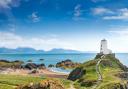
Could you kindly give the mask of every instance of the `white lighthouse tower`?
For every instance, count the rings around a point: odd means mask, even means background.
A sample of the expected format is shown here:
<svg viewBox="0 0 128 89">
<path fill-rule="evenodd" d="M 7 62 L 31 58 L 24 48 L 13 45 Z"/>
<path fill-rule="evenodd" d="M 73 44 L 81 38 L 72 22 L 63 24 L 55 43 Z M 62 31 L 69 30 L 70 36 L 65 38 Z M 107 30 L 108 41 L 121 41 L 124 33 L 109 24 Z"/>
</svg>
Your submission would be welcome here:
<svg viewBox="0 0 128 89">
<path fill-rule="evenodd" d="M 101 41 L 100 54 L 112 54 L 112 51 L 111 50 L 107 48 L 107 40 L 104 39 L 102 40 Z"/>
</svg>

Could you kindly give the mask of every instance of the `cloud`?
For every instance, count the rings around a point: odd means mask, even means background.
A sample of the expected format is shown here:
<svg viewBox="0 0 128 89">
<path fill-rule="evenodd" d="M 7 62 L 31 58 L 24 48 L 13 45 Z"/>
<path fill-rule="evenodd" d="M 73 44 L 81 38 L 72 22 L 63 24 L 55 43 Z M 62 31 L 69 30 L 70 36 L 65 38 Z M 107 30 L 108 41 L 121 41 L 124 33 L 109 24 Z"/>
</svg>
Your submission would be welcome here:
<svg viewBox="0 0 128 89">
<path fill-rule="evenodd" d="M 128 36 L 128 28 L 119 28 L 122 30 L 110 30 L 109 33 L 115 34 L 119 36 Z"/>
<path fill-rule="evenodd" d="M 108 31 L 109 35 L 108 39 L 111 41 L 111 49 L 112 49 L 116 52 L 127 52 L 128 50 L 128 46 L 127 48 L 128 42 L 128 27 L 117 27 L 119 28 L 110 29 L 112 30 Z"/>
<path fill-rule="evenodd" d="M 92 11 L 94 15 L 98 15 L 109 14 L 113 14 L 114 12 L 109 9 L 101 7 L 96 7 L 98 8 L 93 8 Z"/>
<path fill-rule="evenodd" d="M 84 20 L 86 19 L 82 17 L 82 15 L 84 12 L 85 11 L 81 9 L 81 5 L 79 4 L 77 4 L 74 8 L 73 18 L 72 19 L 76 21 L 80 20 Z"/>
<path fill-rule="evenodd" d="M 29 17 L 32 21 L 33 22 L 39 22 L 40 20 L 40 18 L 37 14 L 37 12 L 33 12 L 30 17 L 29 15 Z"/>
<path fill-rule="evenodd" d="M 24 36 L 17 35 L 11 32 L 0 32 L 0 37 L 1 35 L 0 40 L 0 47 L 12 48 L 23 47 L 29 47 L 34 48 L 38 50 L 39 49 L 49 50 L 55 48 L 63 48 L 68 49 L 73 48 L 73 46 L 67 42 L 65 42 L 57 38 L 52 37 L 50 38 L 36 37 L 28 38 L 22 37 Z"/>
<path fill-rule="evenodd" d="M 103 19 L 108 20 L 128 20 L 128 8 L 121 8 L 123 9 L 118 9 L 115 13 L 115 15 L 108 16 L 104 16 Z"/>
<path fill-rule="evenodd" d="M 128 8 L 124 8 L 112 10 L 107 8 L 99 7 L 95 8 L 92 8 L 92 11 L 93 15 L 100 15 L 101 16 L 102 14 L 102 19 L 107 20 L 128 20 Z"/>
<path fill-rule="evenodd" d="M 1 8 L 5 8 L 10 9 L 10 7 L 16 7 L 20 5 L 20 0 L 0 0 L 0 6 Z"/>
<path fill-rule="evenodd" d="M 75 6 L 74 11 L 74 16 L 77 17 L 81 16 L 82 12 L 81 11 L 81 5 L 79 4 Z"/>
<path fill-rule="evenodd" d="M 0 0 L 0 7 L 5 8 L 10 8 L 9 4 L 13 3 L 12 2 L 12 0 Z"/>
<path fill-rule="evenodd" d="M 15 16 L 14 16 L 11 8 L 13 7 L 17 7 L 20 6 L 20 1 L 22 0 L 0 0 L 0 14 L 2 14 L 8 19 L 3 19 L 5 20 L 1 23 L 4 23 L 4 26 L 8 28 L 10 32 L 11 31 L 15 31 L 15 25 L 14 24 L 16 23 L 16 19 Z M 6 21 L 6 25 L 5 22 L 4 21 Z"/>
</svg>

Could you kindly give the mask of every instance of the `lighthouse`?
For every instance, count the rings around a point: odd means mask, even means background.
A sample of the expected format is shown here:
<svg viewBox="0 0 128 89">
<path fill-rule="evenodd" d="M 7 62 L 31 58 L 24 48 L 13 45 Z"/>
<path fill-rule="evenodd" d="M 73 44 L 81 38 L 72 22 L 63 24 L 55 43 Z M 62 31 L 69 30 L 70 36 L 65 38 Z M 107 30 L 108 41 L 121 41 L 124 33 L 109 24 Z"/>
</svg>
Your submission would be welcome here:
<svg viewBox="0 0 128 89">
<path fill-rule="evenodd" d="M 104 39 L 102 40 L 101 41 L 100 54 L 112 54 L 112 51 L 111 50 L 107 48 L 107 41 L 108 40 Z"/>
</svg>

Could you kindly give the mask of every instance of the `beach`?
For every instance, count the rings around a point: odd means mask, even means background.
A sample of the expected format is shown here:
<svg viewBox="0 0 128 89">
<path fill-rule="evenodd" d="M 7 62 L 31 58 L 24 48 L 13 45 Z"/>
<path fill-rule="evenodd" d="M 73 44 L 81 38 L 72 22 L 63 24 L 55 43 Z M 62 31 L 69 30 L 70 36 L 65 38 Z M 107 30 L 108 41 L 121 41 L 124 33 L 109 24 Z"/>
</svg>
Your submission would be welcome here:
<svg viewBox="0 0 128 89">
<path fill-rule="evenodd" d="M 28 77 L 28 75 L 35 76 L 47 77 L 56 78 L 67 78 L 68 74 L 64 73 L 55 72 L 48 69 L 38 69 L 38 72 L 34 73 L 30 73 L 34 70 L 22 69 L 16 69 L 9 68 L 5 69 L 1 69 L 0 71 L 0 74 L 4 74 L 17 75 L 23 75 L 23 76 L 27 75 Z"/>
</svg>

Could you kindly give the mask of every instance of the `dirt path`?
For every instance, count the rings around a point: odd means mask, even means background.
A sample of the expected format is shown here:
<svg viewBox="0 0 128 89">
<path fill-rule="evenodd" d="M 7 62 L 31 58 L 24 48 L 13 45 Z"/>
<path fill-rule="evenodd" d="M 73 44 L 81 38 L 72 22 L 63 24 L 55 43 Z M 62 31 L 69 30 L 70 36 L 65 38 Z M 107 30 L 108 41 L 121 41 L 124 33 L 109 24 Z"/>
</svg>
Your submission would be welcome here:
<svg viewBox="0 0 128 89">
<path fill-rule="evenodd" d="M 98 76 L 98 80 L 96 85 L 91 88 L 94 89 L 95 89 L 99 86 L 103 79 L 101 71 L 99 66 L 102 60 L 105 55 L 101 56 L 101 57 L 97 63 L 96 66 L 96 71 Z"/>
<path fill-rule="evenodd" d="M 103 78 L 102 77 L 101 71 L 100 70 L 99 65 L 102 60 L 101 58 L 97 63 L 96 66 L 96 70 L 98 77 L 98 81 L 102 81 Z"/>
<path fill-rule="evenodd" d="M 101 70 L 100 72 L 100 68 L 99 65 L 105 56 L 104 54 L 103 57 L 102 55 L 96 65 L 96 70 L 98 77 L 98 81 L 102 81 L 103 80 Z"/>
</svg>

